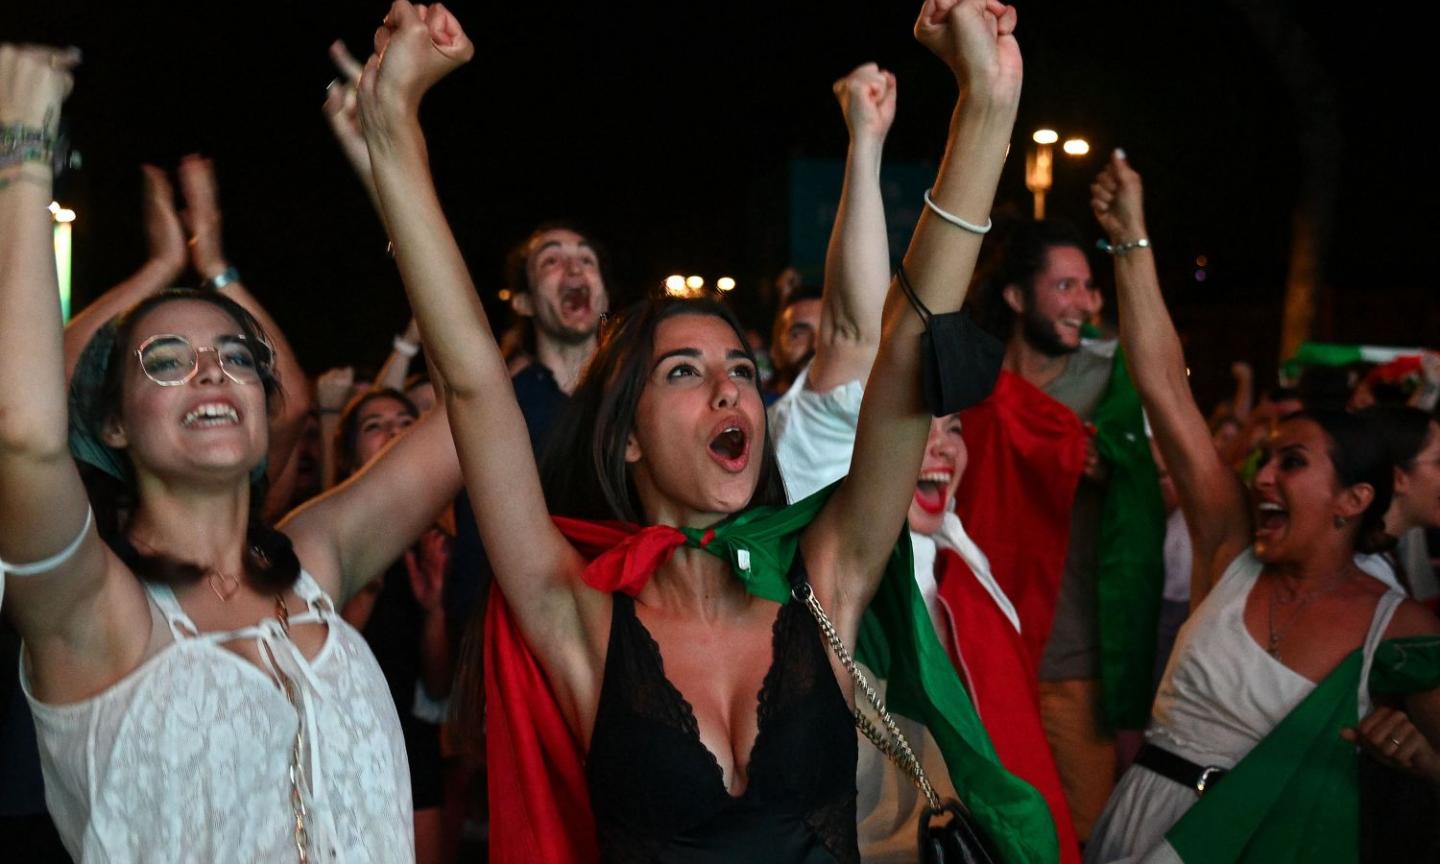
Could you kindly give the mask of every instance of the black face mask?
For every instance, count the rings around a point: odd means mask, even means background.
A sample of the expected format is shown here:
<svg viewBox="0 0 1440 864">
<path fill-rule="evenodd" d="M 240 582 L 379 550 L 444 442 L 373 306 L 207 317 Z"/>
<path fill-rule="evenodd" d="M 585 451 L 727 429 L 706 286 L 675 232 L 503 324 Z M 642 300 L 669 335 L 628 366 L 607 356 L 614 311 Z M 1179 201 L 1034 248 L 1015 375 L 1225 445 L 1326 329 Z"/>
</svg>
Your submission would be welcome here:
<svg viewBox="0 0 1440 864">
<path fill-rule="evenodd" d="M 946 416 L 982 402 L 993 390 L 1001 368 L 1004 352 L 1002 343 L 978 327 L 963 310 L 934 316 L 923 304 L 913 290 L 902 266 L 897 271 L 897 278 L 902 289 L 924 324 L 925 330 L 921 337 L 922 386 L 926 404 L 934 417 Z"/>
</svg>

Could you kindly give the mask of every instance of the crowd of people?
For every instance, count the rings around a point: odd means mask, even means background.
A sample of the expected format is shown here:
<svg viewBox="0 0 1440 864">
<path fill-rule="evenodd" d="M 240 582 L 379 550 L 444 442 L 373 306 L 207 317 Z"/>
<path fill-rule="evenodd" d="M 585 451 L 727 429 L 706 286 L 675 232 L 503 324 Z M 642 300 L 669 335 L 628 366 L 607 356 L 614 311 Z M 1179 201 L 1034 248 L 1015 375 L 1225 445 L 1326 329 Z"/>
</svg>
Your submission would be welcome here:
<svg viewBox="0 0 1440 864">
<path fill-rule="evenodd" d="M 954 74 L 956 97 L 934 183 L 908 246 L 893 269 L 879 173 L 900 87 L 892 72 L 866 63 L 834 84 L 849 147 L 820 287 L 783 275 L 770 321 L 743 321 L 722 296 L 653 295 L 612 310 L 607 249 L 589 229 L 559 220 L 537 225 L 506 260 L 510 321 L 489 320 L 441 205 L 418 112 L 424 95 L 476 51 L 450 10 L 395 0 L 362 64 L 338 42 L 323 112 L 386 232 L 414 317 L 388 348 L 310 379 L 274 319 L 226 256 L 215 168 L 200 156 L 144 171 L 146 264 L 66 323 L 61 316 L 49 227 L 56 131 L 79 57 L 73 50 L 0 43 L 0 581 L 8 682 L 0 703 L 0 819 L 22 861 L 930 862 L 967 852 L 998 862 L 1422 861 L 1440 859 L 1440 624 L 1428 535 L 1440 527 L 1440 355 L 1421 352 L 1378 365 L 1311 365 L 1259 393 L 1248 364 L 1236 362 L 1234 397 L 1202 413 L 1160 288 L 1140 175 L 1117 149 L 1090 188 L 1094 225 L 990 218 L 1019 103 L 1022 75 L 1014 9 L 995 0 L 923 0 L 914 36 Z M 1113 265 L 1114 307 L 1107 310 L 1091 260 L 1095 233 Z"/>
</svg>

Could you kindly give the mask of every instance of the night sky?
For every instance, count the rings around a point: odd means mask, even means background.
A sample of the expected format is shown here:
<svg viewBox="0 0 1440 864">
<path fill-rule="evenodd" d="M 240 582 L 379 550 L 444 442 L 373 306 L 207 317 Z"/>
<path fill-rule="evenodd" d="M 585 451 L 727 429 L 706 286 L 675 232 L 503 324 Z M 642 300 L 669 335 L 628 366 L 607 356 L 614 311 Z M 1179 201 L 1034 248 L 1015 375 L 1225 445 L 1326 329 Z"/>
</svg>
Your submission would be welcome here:
<svg viewBox="0 0 1440 864">
<path fill-rule="evenodd" d="M 896 163 L 938 159 L 955 90 L 947 71 L 909 36 L 918 1 L 776 2 L 764 3 L 513 4 L 457 2 L 451 6 L 478 47 L 477 59 L 438 87 L 423 113 L 442 196 L 482 294 L 494 300 L 504 251 L 543 218 L 564 216 L 588 225 L 615 253 L 614 293 L 633 296 L 673 272 L 736 276 L 743 307 L 786 262 L 824 253 L 790 249 L 788 183 L 790 160 L 842 157 L 846 136 L 829 84 L 861 61 L 876 60 L 899 76 L 899 113 L 885 152 Z M 1386 344 L 1435 344 L 1440 295 L 1430 284 L 1434 142 L 1419 139 L 1431 118 L 1421 96 L 1422 30 L 1393 15 L 1375 18 L 1325 5 L 1234 0 L 1228 3 L 1018 3 L 1027 77 L 1015 144 L 999 194 L 999 206 L 1028 210 L 1022 149 L 1038 125 L 1086 136 L 1096 148 L 1085 160 L 1059 160 L 1049 208 L 1094 235 L 1085 190 L 1109 148 L 1122 145 L 1146 179 L 1149 222 L 1172 307 L 1183 330 L 1202 403 L 1218 396 L 1231 359 L 1250 358 L 1265 381 L 1274 368 L 1293 209 L 1300 189 L 1300 122 L 1276 61 L 1253 22 L 1270 20 L 1283 43 L 1303 43 L 1317 57 L 1324 84 L 1305 98 L 1331 97 L 1342 150 L 1330 160 L 1337 217 L 1326 249 L 1330 291 L 1313 338 Z M 142 259 L 138 162 L 172 165 L 185 152 L 203 151 L 217 161 L 230 258 L 282 325 L 312 373 L 342 362 L 377 365 L 409 315 L 377 222 L 319 113 L 331 69 L 325 47 L 339 35 L 362 57 L 386 4 L 321 0 L 297 4 L 11 3 L 0 17 L 0 38 L 75 43 L 86 55 L 68 111 L 84 168 L 62 179 L 58 197 L 76 211 L 76 304 L 126 276 Z M 1204 283 L 1194 281 L 1196 255 L 1208 257 Z"/>
</svg>

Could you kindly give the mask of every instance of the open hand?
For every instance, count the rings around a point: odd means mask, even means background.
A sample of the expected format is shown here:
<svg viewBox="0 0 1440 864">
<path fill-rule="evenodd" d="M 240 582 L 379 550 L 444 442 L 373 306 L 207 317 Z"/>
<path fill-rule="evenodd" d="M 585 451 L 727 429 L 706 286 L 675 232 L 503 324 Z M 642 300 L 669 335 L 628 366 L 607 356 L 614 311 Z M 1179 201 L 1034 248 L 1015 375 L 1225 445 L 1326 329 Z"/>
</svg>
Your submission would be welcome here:
<svg viewBox="0 0 1440 864">
<path fill-rule="evenodd" d="M 950 67 L 962 89 L 973 96 L 983 96 L 998 104 L 1012 106 L 1018 104 L 1022 75 L 1021 54 L 1013 34 L 1018 20 L 1015 8 L 994 0 L 925 0 L 914 28 L 915 37 Z"/>
<path fill-rule="evenodd" d="M 443 590 L 450 559 L 450 538 L 438 528 L 431 528 L 422 535 L 416 549 L 407 550 L 404 556 L 412 592 L 418 604 L 427 612 L 436 612 L 443 606 Z"/>
<path fill-rule="evenodd" d="M 363 68 L 341 41 L 337 40 L 330 46 L 329 55 L 341 74 L 328 87 L 322 110 L 343 152 L 367 187 L 373 182 L 368 150 L 360 126 L 358 110 L 357 87 Z"/>
<path fill-rule="evenodd" d="M 1140 175 L 1131 168 L 1123 151 L 1117 149 L 1091 187 L 1091 206 L 1097 220 L 1113 244 L 1129 243 L 1147 236 L 1143 208 L 1143 188 Z"/>
<path fill-rule="evenodd" d="M 174 204 L 174 190 L 166 174 L 162 169 L 149 165 L 142 165 L 143 189 L 142 213 L 150 260 L 173 270 L 172 277 L 185 267 L 187 251 L 185 233 Z"/>
<path fill-rule="evenodd" d="M 210 279 L 224 272 L 228 266 L 222 249 L 221 214 L 218 202 L 218 191 L 212 161 L 193 153 L 182 158 L 177 171 L 185 207 L 181 215 L 190 236 L 190 250 L 192 266 L 202 279 Z"/>
<path fill-rule="evenodd" d="M 891 127 L 895 115 L 897 90 L 895 76 L 889 71 L 880 69 L 875 63 L 865 63 L 835 82 L 832 88 L 841 107 L 852 141 L 882 142 Z"/>
<path fill-rule="evenodd" d="M 457 19 L 441 4 L 413 5 L 405 0 L 396 0 L 374 37 L 374 52 L 365 65 L 358 83 L 361 115 L 368 129 L 373 118 L 414 115 L 422 97 L 436 82 L 474 57 L 474 45 L 464 33 Z"/>
<path fill-rule="evenodd" d="M 73 71 L 80 61 L 80 51 L 75 48 L 58 49 L 46 46 L 0 43 L 0 124 L 20 124 L 33 128 L 39 128 L 52 135 L 58 130 L 61 105 L 73 88 Z"/>
</svg>

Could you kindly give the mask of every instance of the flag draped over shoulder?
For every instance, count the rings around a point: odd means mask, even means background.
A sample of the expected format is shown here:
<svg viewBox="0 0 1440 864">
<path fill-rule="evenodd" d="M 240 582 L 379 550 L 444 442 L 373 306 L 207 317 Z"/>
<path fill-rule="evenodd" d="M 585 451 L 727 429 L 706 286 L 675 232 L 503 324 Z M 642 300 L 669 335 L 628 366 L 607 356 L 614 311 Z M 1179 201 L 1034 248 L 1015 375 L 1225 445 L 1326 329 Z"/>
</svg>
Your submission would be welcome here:
<svg viewBox="0 0 1440 864">
<path fill-rule="evenodd" d="M 1110 382 L 1094 414 L 1095 444 L 1108 469 L 1100 525 L 1097 574 L 1097 629 L 1099 641 L 1102 700 L 1106 720 L 1111 729 L 1143 729 L 1150 720 L 1158 619 L 1164 580 L 1163 546 L 1167 522 L 1157 472 L 1148 441 L 1140 399 L 1130 379 L 1122 349 L 1116 351 Z"/>
<path fill-rule="evenodd" d="M 1002 371 L 991 396 L 979 405 L 961 412 L 963 434 L 969 455 L 968 467 L 955 495 L 955 507 L 968 532 L 990 560 L 995 577 L 1016 608 L 1032 665 L 1038 668 L 1050 631 L 1068 549 L 1072 504 L 1084 464 L 1087 432 L 1073 411 L 1013 373 Z"/>
<path fill-rule="evenodd" d="M 969 564 L 955 550 L 940 547 L 935 566 L 938 592 L 953 622 L 953 634 L 972 696 L 1001 763 L 1040 792 L 1045 799 L 1056 828 L 1060 864 L 1080 864 L 1080 850 L 1059 775 L 1040 718 L 1036 673 L 1019 632 L 975 575 Z"/>
<path fill-rule="evenodd" d="M 1340 730 L 1358 723 L 1357 696 L 1363 662 L 1362 652 L 1354 651 L 1212 789 L 1196 802 L 1166 835 L 1166 844 L 1156 857 L 1178 858 L 1187 864 L 1216 864 L 1234 862 L 1284 864 L 1350 864 L 1359 858 L 1359 800 L 1355 746 L 1340 737 Z M 1377 646 L 1368 685 L 1375 694 L 1398 694 L 1440 688 L 1440 638 L 1429 636 L 1388 640 Z"/>
<path fill-rule="evenodd" d="M 925 724 L 941 749 L 956 790 L 1004 862 L 1051 862 L 1058 856 L 1055 831 L 1042 796 L 1002 768 L 946 653 L 939 643 L 914 580 L 908 532 L 901 532 L 879 589 L 862 622 L 857 659 L 887 678 L 889 708 Z M 500 595 L 493 592 L 486 612 L 485 661 L 487 704 L 487 751 L 491 813 L 490 861 L 500 864 L 598 861 L 594 822 L 586 791 L 581 748 Z M 802 530 L 809 525 L 834 489 L 833 485 L 789 507 L 755 507 L 705 531 L 658 526 L 648 528 L 556 518 L 556 524 L 589 561 L 583 579 L 598 591 L 636 593 L 680 545 L 700 548 L 726 560 L 751 594 L 783 604 L 790 596 L 788 577 Z"/>
</svg>

